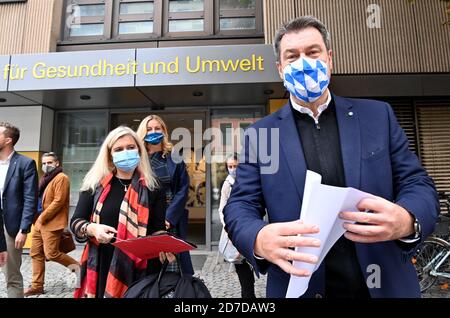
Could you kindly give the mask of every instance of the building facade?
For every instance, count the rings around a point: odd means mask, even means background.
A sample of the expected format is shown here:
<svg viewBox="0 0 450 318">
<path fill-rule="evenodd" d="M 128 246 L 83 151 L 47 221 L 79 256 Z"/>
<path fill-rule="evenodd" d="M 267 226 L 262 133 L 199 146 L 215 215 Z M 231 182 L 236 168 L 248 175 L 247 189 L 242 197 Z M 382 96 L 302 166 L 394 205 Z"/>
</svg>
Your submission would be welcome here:
<svg viewBox="0 0 450 318">
<path fill-rule="evenodd" d="M 112 129 L 124 124 L 136 129 L 143 117 L 156 113 L 166 120 L 175 143 L 180 128 L 190 132 L 191 152 L 187 162 L 191 181 L 188 205 L 190 213 L 190 239 L 208 251 L 217 244 L 221 229 L 217 211 L 221 186 L 227 172 L 223 163 L 227 155 L 240 150 L 242 131 L 255 121 L 276 110 L 286 102 L 286 93 L 276 70 L 271 44 L 276 30 L 283 22 L 300 15 L 314 15 L 323 21 L 331 31 L 334 56 L 333 92 L 344 96 L 381 99 L 390 102 L 410 140 L 411 146 L 435 180 L 440 191 L 450 193 L 450 53 L 450 26 L 446 25 L 445 3 L 435 0 L 399 1 L 377 0 L 141 0 L 36 0 L 0 1 L 0 120 L 13 122 L 23 131 L 17 149 L 39 161 L 41 152 L 52 150 L 60 154 L 66 172 L 71 178 L 71 205 L 75 207 L 82 178 L 90 167 L 106 134 Z M 206 149 L 212 149 L 210 161 L 205 157 Z"/>
</svg>

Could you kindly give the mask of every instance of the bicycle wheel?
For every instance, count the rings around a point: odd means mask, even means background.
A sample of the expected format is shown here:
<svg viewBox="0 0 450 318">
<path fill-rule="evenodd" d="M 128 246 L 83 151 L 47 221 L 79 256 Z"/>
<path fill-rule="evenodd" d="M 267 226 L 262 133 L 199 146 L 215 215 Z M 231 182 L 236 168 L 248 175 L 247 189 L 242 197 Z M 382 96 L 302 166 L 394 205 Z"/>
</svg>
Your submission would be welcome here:
<svg viewBox="0 0 450 318">
<path fill-rule="evenodd" d="M 431 272 L 435 267 L 440 258 L 436 256 L 442 255 L 443 252 L 448 250 L 448 243 L 441 239 L 437 238 L 428 238 L 425 242 L 418 246 L 415 256 L 413 258 L 413 263 L 416 269 L 418 275 L 420 286 L 421 292 L 424 292 L 433 286 L 437 279 L 437 276 L 431 275 Z"/>
</svg>

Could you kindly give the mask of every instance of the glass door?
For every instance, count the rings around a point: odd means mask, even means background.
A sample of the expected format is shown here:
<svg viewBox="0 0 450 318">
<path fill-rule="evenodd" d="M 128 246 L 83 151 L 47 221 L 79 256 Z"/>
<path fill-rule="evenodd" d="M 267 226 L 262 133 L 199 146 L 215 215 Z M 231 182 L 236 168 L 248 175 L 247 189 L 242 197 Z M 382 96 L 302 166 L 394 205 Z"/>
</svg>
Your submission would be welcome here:
<svg viewBox="0 0 450 318">
<path fill-rule="evenodd" d="M 252 124 L 263 117 L 264 107 L 246 107 L 244 108 L 233 108 L 215 109 L 211 111 L 211 127 L 216 130 L 221 137 L 215 140 L 214 146 L 212 147 L 211 162 L 211 241 L 212 245 L 217 245 L 220 238 L 222 227 L 219 217 L 218 211 L 222 186 L 228 174 L 225 161 L 228 156 L 241 151 L 244 131 Z"/>
<path fill-rule="evenodd" d="M 101 146 L 108 133 L 108 123 L 107 121 L 108 115 L 106 111 L 83 111 L 81 112 L 63 112 L 57 113 L 56 138 L 56 143 L 54 148 L 62 161 L 64 172 L 69 176 L 71 185 L 70 189 L 70 206 L 74 208 L 78 201 L 79 193 L 83 179 L 95 161 Z"/>
<path fill-rule="evenodd" d="M 119 113 L 111 114 L 111 130 L 121 125 L 125 125 L 136 131 L 142 119 L 151 114 L 155 114 L 161 117 L 168 127 L 170 137 L 178 135 L 178 132 L 184 132 L 179 140 L 170 140 L 176 146 L 178 142 L 189 143 L 185 138 L 190 138 L 189 142 L 192 146 L 190 150 L 190 157 L 184 152 L 185 161 L 190 179 L 189 194 L 187 205 L 189 211 L 188 234 L 188 240 L 198 245 L 206 245 L 206 222 L 207 216 L 206 209 L 207 205 L 206 198 L 206 163 L 202 154 L 202 149 L 195 151 L 195 140 L 201 140 L 206 126 L 206 113 L 202 111 L 180 112 L 150 112 Z M 173 134 L 176 129 L 182 129 L 177 131 Z M 203 149 L 203 140 L 201 144 Z"/>
</svg>

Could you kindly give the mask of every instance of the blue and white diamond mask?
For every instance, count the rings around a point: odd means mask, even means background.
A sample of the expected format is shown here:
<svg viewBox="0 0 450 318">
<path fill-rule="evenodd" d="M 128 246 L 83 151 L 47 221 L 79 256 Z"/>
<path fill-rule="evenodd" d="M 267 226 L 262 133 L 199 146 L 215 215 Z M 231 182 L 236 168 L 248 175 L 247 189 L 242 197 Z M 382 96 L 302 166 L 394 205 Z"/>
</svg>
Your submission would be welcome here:
<svg viewBox="0 0 450 318">
<path fill-rule="evenodd" d="M 284 85 L 289 92 L 299 99 L 307 103 L 312 103 L 321 97 L 328 87 L 330 80 L 327 71 L 328 71 L 328 67 L 326 63 L 318 59 L 311 59 L 306 57 L 302 57 L 294 62 L 286 66 L 283 71 L 284 75 Z"/>
</svg>

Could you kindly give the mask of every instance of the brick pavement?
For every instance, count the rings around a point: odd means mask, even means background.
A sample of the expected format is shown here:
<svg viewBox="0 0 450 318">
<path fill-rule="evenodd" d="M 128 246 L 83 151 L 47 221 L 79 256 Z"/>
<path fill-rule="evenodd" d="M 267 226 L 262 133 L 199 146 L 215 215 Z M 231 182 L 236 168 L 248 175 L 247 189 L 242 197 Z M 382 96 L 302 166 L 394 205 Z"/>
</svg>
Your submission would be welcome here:
<svg viewBox="0 0 450 318">
<path fill-rule="evenodd" d="M 204 280 L 214 298 L 240 298 L 240 288 L 238 279 L 234 269 L 224 262 L 220 260 L 216 264 L 216 251 L 209 253 L 194 253 L 193 256 L 195 268 L 195 274 Z M 54 262 L 49 262 L 46 264 L 45 295 L 35 296 L 36 298 L 72 298 L 76 280 L 75 274 L 70 274 L 66 268 Z M 440 280 L 438 284 L 423 297 L 430 298 L 450 298 L 450 290 L 441 290 L 440 286 L 449 281 Z M 29 255 L 23 255 L 22 273 L 24 274 L 24 282 L 26 288 L 29 284 L 31 279 L 31 259 Z M 262 275 L 260 279 L 256 279 L 255 289 L 257 298 L 264 298 L 265 292 L 266 277 Z M 0 298 L 6 297 L 6 288 L 3 272 L 0 276 Z M 81 248 L 69 254 L 76 259 L 79 259 L 81 255 Z"/>
</svg>

